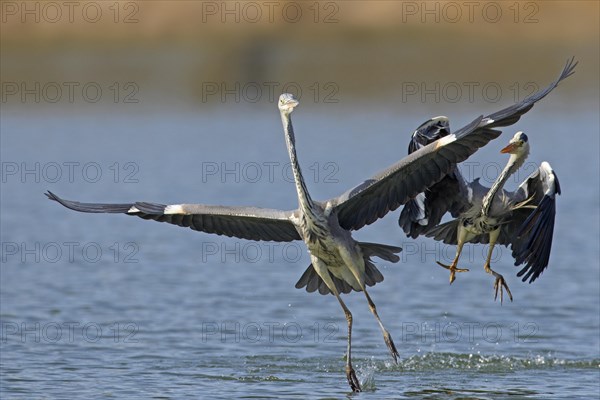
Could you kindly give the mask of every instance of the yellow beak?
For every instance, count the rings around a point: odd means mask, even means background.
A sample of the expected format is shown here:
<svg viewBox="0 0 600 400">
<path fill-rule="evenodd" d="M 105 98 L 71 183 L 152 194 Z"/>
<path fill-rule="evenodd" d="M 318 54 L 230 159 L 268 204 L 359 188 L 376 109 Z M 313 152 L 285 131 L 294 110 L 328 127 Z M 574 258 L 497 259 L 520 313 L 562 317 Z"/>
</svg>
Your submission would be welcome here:
<svg viewBox="0 0 600 400">
<path fill-rule="evenodd" d="M 517 147 L 515 143 L 510 143 L 500 151 L 502 152 L 500 153 L 512 153 L 516 148 Z"/>
</svg>

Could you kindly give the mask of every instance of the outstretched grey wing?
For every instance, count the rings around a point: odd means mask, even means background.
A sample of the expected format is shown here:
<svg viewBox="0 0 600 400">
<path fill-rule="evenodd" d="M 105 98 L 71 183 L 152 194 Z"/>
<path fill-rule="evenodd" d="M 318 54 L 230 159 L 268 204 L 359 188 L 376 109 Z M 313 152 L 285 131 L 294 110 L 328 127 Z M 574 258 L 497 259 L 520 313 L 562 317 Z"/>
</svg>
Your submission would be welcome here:
<svg viewBox="0 0 600 400">
<path fill-rule="evenodd" d="M 501 132 L 488 127 L 493 121 L 480 116 L 454 134 L 445 137 L 412 153 L 378 174 L 335 199 L 335 207 L 340 225 L 344 228 L 350 230 L 356 230 L 375 221 L 384 216 L 443 178 L 450 170 L 452 166 L 465 160 L 476 151 L 501 134 Z"/>
<path fill-rule="evenodd" d="M 199 231 L 252 240 L 287 242 L 301 239 L 294 225 L 290 219 L 294 211 L 285 211 L 252 207 L 233 207 L 196 204 L 166 205 L 142 202 L 119 204 L 85 203 L 67 200 L 60 198 L 51 192 L 47 192 L 47 197 L 72 210 L 90 213 L 122 213 L 156 221 L 169 223 Z"/>
<path fill-rule="evenodd" d="M 465 201 L 461 201 L 465 191 L 465 183 L 457 168 L 453 167 L 450 173 L 438 183 L 408 202 L 401 212 L 399 219 L 399 224 L 408 236 L 414 238 L 430 231 L 439 224 L 443 216 L 447 211 L 451 212 L 453 217 L 457 217 L 469 204 Z M 514 124 L 540 100 L 549 94 L 560 82 L 574 73 L 574 69 L 577 64 L 572 57 L 566 63 L 559 77 L 546 88 L 509 107 L 489 115 L 485 117 L 493 121 L 487 127 L 502 127 Z M 435 141 L 446 135 L 449 129 L 441 130 L 435 125 L 423 132 L 418 128 L 412 136 L 409 146 L 409 152 Z"/>
<path fill-rule="evenodd" d="M 520 102 L 489 115 L 488 118 L 493 119 L 495 122 L 491 124 L 491 127 L 500 127 L 512 125 L 518 121 L 522 115 L 529 111 L 534 105 L 537 102 L 549 94 L 553 89 L 557 87 L 560 82 L 570 76 L 574 73 L 574 69 L 578 63 L 573 58 L 567 60 L 566 64 L 558 78 L 546 88 L 526 98 Z"/>
<path fill-rule="evenodd" d="M 543 161 L 539 168 L 526 179 L 515 193 L 515 200 L 532 199 L 528 202 L 536 206 L 532 212 L 522 212 L 515 210 L 512 224 L 517 228 L 512 237 L 512 253 L 515 260 L 515 266 L 524 264 L 523 268 L 516 274 L 524 281 L 529 280 L 530 284 L 548 267 L 553 237 L 556 208 L 556 195 L 561 193 L 560 185 L 557 177 L 549 163 Z"/>
</svg>

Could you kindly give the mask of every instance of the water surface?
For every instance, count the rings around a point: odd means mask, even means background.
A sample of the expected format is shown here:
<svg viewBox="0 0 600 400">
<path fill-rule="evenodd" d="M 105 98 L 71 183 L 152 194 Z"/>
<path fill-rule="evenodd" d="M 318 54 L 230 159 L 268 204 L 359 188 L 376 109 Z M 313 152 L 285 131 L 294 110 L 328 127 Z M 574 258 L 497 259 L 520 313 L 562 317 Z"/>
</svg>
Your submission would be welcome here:
<svg viewBox="0 0 600 400">
<path fill-rule="evenodd" d="M 271 106 L 237 110 L 234 118 L 226 111 L 102 115 L 4 112 L 1 122 L 3 175 L 1 199 L 2 228 L 1 309 L 2 338 L 1 379 L 2 398 L 32 398 L 44 393 L 47 398 L 161 398 L 204 397 L 221 398 L 344 397 L 349 391 L 344 377 L 345 321 L 336 299 L 294 289 L 295 283 L 309 263 L 302 242 L 286 246 L 229 239 L 119 215 L 93 215 L 70 212 L 44 199 L 45 189 L 81 201 L 127 202 L 136 200 L 251 205 L 288 209 L 297 207 L 294 186 L 287 177 L 287 157 L 277 111 Z M 393 365 L 375 321 L 361 293 L 344 297 L 354 316 L 353 362 L 365 390 L 358 398 L 595 398 L 599 393 L 600 350 L 598 241 L 599 237 L 598 148 L 597 111 L 562 111 L 559 104 L 543 104 L 473 158 L 463 170 L 471 179 L 483 175 L 488 185 L 507 159 L 498 152 L 518 128 L 527 132 L 533 149 L 527 169 L 508 184 L 514 188 L 541 160 L 548 160 L 558 173 L 562 187 L 550 268 L 532 285 L 520 282 L 507 249 L 497 250 L 495 267 L 508 281 L 515 299 L 502 305 L 493 299 L 493 281 L 482 269 L 486 248 L 467 247 L 462 266 L 472 269 L 450 286 L 447 272 L 434 263 L 439 259 L 450 261 L 455 249 L 426 240 L 407 240 L 397 227 L 398 211 L 355 234 L 357 239 L 404 246 L 400 264 L 377 263 L 386 280 L 369 291 L 402 356 L 399 365 Z M 332 104 L 328 110 L 300 109 L 294 116 L 300 160 L 313 197 L 322 199 L 339 194 L 404 155 L 409 134 L 429 113 L 420 115 L 379 110 L 352 110 Z M 450 115 L 455 129 L 475 117 L 474 113 L 460 112 Z"/>
</svg>

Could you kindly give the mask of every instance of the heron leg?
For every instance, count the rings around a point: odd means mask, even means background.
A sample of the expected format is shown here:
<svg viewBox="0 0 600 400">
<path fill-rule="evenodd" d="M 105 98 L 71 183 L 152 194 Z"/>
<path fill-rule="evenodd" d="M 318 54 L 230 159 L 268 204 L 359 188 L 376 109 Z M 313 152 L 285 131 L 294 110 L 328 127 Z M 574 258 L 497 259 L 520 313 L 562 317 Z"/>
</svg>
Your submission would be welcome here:
<svg viewBox="0 0 600 400">
<path fill-rule="evenodd" d="M 375 317 L 382 331 L 384 338 L 384 340 L 393 358 L 395 364 L 398 364 L 398 360 L 399 354 L 389 332 L 385 328 L 377 312 L 376 306 L 370 297 L 366 289 L 363 284 L 363 290 L 367 299 L 369 306 L 370 310 Z"/>
<path fill-rule="evenodd" d="M 360 384 L 357 378 L 351 362 L 351 344 L 352 322 L 352 315 L 351 313 L 336 291 L 333 292 L 339 302 L 345 314 L 348 326 L 347 345 L 347 352 L 346 367 L 345 369 L 348 382 L 353 392 L 360 392 L 361 390 Z"/>
<path fill-rule="evenodd" d="M 352 326 L 353 318 L 351 313 L 341 298 L 336 286 L 331 278 L 328 268 L 317 258 L 313 257 L 312 259 L 314 268 L 317 273 L 326 284 L 329 289 L 339 302 L 344 312 L 347 322 L 348 329 L 347 340 L 347 352 L 346 365 L 345 369 L 347 380 L 353 392 L 360 392 L 361 390 L 360 383 L 352 366 L 351 357 L 351 346 Z"/>
<path fill-rule="evenodd" d="M 364 267 L 364 259 L 362 254 L 357 257 L 347 256 L 348 253 L 342 252 L 342 256 L 349 270 L 357 282 L 360 289 L 364 292 L 368 302 L 370 310 L 375 317 L 382 331 L 386 345 L 390 351 L 396 365 L 399 355 L 391 336 L 383 324 L 377 312 L 376 306 L 370 297 L 366 289 L 364 277 Z"/>
<path fill-rule="evenodd" d="M 498 229 L 495 231 L 490 232 L 490 240 L 488 252 L 485 264 L 484 265 L 484 270 L 488 273 L 492 275 L 496 278 L 494 285 L 495 295 L 494 300 L 497 300 L 498 294 L 500 292 L 501 305 L 503 302 L 503 288 L 505 289 L 512 303 L 513 299 L 512 294 L 503 276 L 491 269 L 491 260 L 493 249 L 499 235 L 500 230 Z"/>
<path fill-rule="evenodd" d="M 437 264 L 446 269 L 450 270 L 450 276 L 449 281 L 451 285 L 455 279 L 455 274 L 458 272 L 468 272 L 468 269 L 457 268 L 458 261 L 462 252 L 465 241 L 466 230 L 465 232 L 462 228 L 463 227 L 459 227 L 458 237 L 458 241 L 456 254 L 452 264 L 448 265 L 442 263 L 437 260 Z"/>
</svg>

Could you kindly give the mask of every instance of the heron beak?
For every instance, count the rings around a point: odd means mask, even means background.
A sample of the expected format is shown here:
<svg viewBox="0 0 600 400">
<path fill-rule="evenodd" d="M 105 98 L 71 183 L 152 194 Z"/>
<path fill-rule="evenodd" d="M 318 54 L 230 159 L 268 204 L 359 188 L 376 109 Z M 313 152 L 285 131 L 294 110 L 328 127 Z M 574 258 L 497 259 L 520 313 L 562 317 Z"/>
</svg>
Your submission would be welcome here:
<svg viewBox="0 0 600 400">
<path fill-rule="evenodd" d="M 499 152 L 504 153 L 511 153 L 516 150 L 516 144 L 514 143 L 510 143 Z"/>
<path fill-rule="evenodd" d="M 289 113 L 293 112 L 294 108 L 299 105 L 299 101 L 298 101 L 294 99 L 290 99 L 285 102 L 283 110 L 284 110 Z"/>
</svg>

